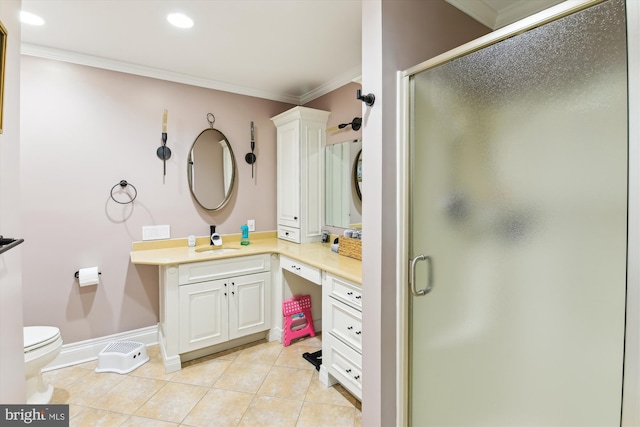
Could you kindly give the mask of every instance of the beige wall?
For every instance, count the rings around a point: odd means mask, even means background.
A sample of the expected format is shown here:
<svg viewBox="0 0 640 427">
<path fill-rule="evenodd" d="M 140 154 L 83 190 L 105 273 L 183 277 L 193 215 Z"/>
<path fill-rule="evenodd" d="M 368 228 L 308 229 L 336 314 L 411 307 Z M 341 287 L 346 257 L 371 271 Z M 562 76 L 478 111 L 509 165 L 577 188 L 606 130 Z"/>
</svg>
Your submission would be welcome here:
<svg viewBox="0 0 640 427">
<path fill-rule="evenodd" d="M 396 398 L 396 326 L 397 307 L 395 282 L 397 269 L 396 202 L 396 153 L 397 147 L 396 128 L 396 73 L 489 32 L 487 28 L 443 1 L 385 0 L 363 0 L 363 47 L 362 51 L 363 65 L 362 87 L 364 93 L 373 92 L 376 97 L 375 105 L 364 110 L 365 125 L 362 138 L 366 143 L 366 160 L 363 164 L 363 175 L 368 178 L 363 197 L 363 231 L 368 240 L 363 250 L 363 291 L 366 295 L 366 303 L 363 308 L 363 321 L 367 326 L 363 332 L 363 351 L 367 356 L 363 360 L 363 426 L 395 426 L 397 413 Z"/>
<path fill-rule="evenodd" d="M 156 266 L 133 266 L 129 261 L 130 242 L 142 240 L 142 226 L 170 224 L 172 238 L 207 235 L 211 224 L 216 224 L 221 234 L 238 233 L 247 219 L 255 219 L 257 231 L 276 230 L 276 130 L 270 118 L 292 107 L 288 104 L 40 58 L 22 56 L 22 151 L 21 174 L 23 185 L 21 215 L 26 243 L 23 250 L 24 318 L 26 325 L 44 324 L 59 326 L 66 344 L 154 325 L 158 319 L 158 274 Z M 230 141 L 237 162 L 235 190 L 230 202 L 219 212 L 208 212 L 199 207 L 191 198 L 187 181 L 187 156 L 194 139 L 207 126 L 206 115 L 210 112 L 216 116 L 215 127 L 225 134 Z M 359 109 L 355 94 L 356 84 L 348 84 L 306 106 L 330 110 L 337 123 L 354 118 L 353 105 L 345 110 L 341 105 L 348 99 Z M 120 205 L 110 199 L 110 191 L 122 178 L 136 186 L 139 195 L 132 204 Z M 173 152 L 167 163 L 167 174 L 163 183 L 162 162 L 155 154 L 161 143 L 162 115 L 165 107 L 168 111 L 167 145 Z M 102 271 L 99 286 L 80 288 L 73 274 L 80 268 L 95 265 Z M 250 121 L 254 121 L 257 161 L 252 180 L 250 167 L 243 159 L 250 150 Z M 338 132 L 346 140 L 355 131 Z"/>
<path fill-rule="evenodd" d="M 356 99 L 356 91 L 362 87 L 359 83 L 349 83 L 325 95 L 305 104 L 306 107 L 319 109 L 331 112 L 327 125 L 327 129 L 331 129 L 343 123 L 351 123 L 354 117 L 362 117 L 362 102 Z M 327 145 L 358 139 L 362 137 L 362 127 L 356 132 L 349 126 L 344 128 L 327 133 Z"/>
<path fill-rule="evenodd" d="M 8 238 L 22 237 L 19 205 L 20 201 L 20 119 L 19 115 L 20 93 L 20 24 L 17 18 L 21 5 L 21 0 L 1 0 L 0 5 L 0 20 L 8 32 L 7 43 L 3 116 L 3 132 L 0 136 L 0 234 Z M 21 261 L 23 244 L 0 255 L 0 403 L 11 404 L 25 403 L 23 323 L 23 305 Z"/>
<path fill-rule="evenodd" d="M 132 265 L 128 259 L 131 243 L 142 239 L 142 226 L 170 224 L 172 238 L 209 234 L 209 224 L 216 224 L 221 234 L 238 233 L 247 219 L 255 219 L 257 231 L 276 230 L 276 130 L 269 118 L 292 107 L 288 104 L 40 58 L 22 56 L 21 112 L 22 150 L 21 168 L 23 248 L 24 325 L 46 324 L 60 327 L 65 344 L 131 330 L 156 324 L 158 317 L 158 273 L 156 267 Z M 188 151 L 197 135 L 209 126 L 205 117 L 210 111 L 216 118 L 214 126 L 227 136 L 235 153 L 237 170 L 234 193 L 229 203 L 219 212 L 204 211 L 191 198 L 186 176 Z M 122 179 L 132 182 L 139 194 L 132 204 L 120 205 L 110 199 L 110 190 Z M 172 150 L 164 183 L 162 162 L 155 154 L 161 143 L 162 115 L 165 107 L 168 111 L 167 145 Z M 98 265 L 102 275 L 98 286 L 80 288 L 73 274 L 80 268 Z M 250 121 L 255 123 L 256 154 L 255 179 L 251 179 L 251 168 L 243 159 L 250 150 Z"/>
</svg>

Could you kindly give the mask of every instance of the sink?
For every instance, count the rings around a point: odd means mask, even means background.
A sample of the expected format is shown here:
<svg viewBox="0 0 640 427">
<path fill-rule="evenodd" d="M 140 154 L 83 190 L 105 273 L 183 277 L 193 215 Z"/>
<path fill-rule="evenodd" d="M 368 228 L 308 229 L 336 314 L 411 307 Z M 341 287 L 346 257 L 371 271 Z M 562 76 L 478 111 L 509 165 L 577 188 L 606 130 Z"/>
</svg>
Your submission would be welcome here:
<svg viewBox="0 0 640 427">
<path fill-rule="evenodd" d="M 226 248 L 222 248 L 214 246 L 207 246 L 205 247 L 196 248 L 194 252 L 202 253 L 206 252 L 208 253 L 217 254 L 221 254 L 233 252 L 237 251 L 241 248 L 232 248 L 228 247 Z"/>
</svg>

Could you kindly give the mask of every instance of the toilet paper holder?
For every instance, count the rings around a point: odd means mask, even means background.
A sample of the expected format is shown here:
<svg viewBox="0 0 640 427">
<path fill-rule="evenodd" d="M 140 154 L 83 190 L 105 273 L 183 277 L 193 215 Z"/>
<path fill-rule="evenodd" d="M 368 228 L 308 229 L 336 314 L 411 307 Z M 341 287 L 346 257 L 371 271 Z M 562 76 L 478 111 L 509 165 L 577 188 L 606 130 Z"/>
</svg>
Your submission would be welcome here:
<svg viewBox="0 0 640 427">
<path fill-rule="evenodd" d="M 77 271 L 74 273 L 74 277 L 77 279 L 79 279 L 79 271 Z M 98 275 L 101 275 L 101 272 L 98 272 Z"/>
</svg>

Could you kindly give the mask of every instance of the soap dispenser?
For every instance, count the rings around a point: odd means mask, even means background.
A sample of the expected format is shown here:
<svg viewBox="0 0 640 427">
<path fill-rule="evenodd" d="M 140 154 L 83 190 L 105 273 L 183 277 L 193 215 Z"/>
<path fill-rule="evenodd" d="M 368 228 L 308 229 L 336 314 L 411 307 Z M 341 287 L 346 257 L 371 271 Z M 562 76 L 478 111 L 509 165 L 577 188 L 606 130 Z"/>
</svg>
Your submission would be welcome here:
<svg viewBox="0 0 640 427">
<path fill-rule="evenodd" d="M 216 226 L 214 225 L 210 225 L 210 237 L 211 245 L 216 246 L 222 246 L 222 240 L 221 236 L 217 233 L 216 232 Z"/>
<path fill-rule="evenodd" d="M 241 228 L 241 245 L 245 246 L 250 244 L 249 237 L 249 233 L 248 226 L 246 225 L 241 225 L 240 230 Z"/>
</svg>

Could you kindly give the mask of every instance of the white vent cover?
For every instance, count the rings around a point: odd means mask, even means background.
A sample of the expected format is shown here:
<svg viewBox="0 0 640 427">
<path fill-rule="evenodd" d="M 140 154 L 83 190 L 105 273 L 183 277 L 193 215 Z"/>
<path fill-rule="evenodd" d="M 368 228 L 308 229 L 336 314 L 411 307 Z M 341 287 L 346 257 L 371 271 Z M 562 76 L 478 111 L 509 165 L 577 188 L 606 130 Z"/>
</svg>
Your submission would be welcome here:
<svg viewBox="0 0 640 427">
<path fill-rule="evenodd" d="M 144 343 L 128 341 L 110 342 L 99 354 L 98 364 L 94 372 L 113 372 L 121 374 L 129 373 L 149 360 Z"/>
</svg>

